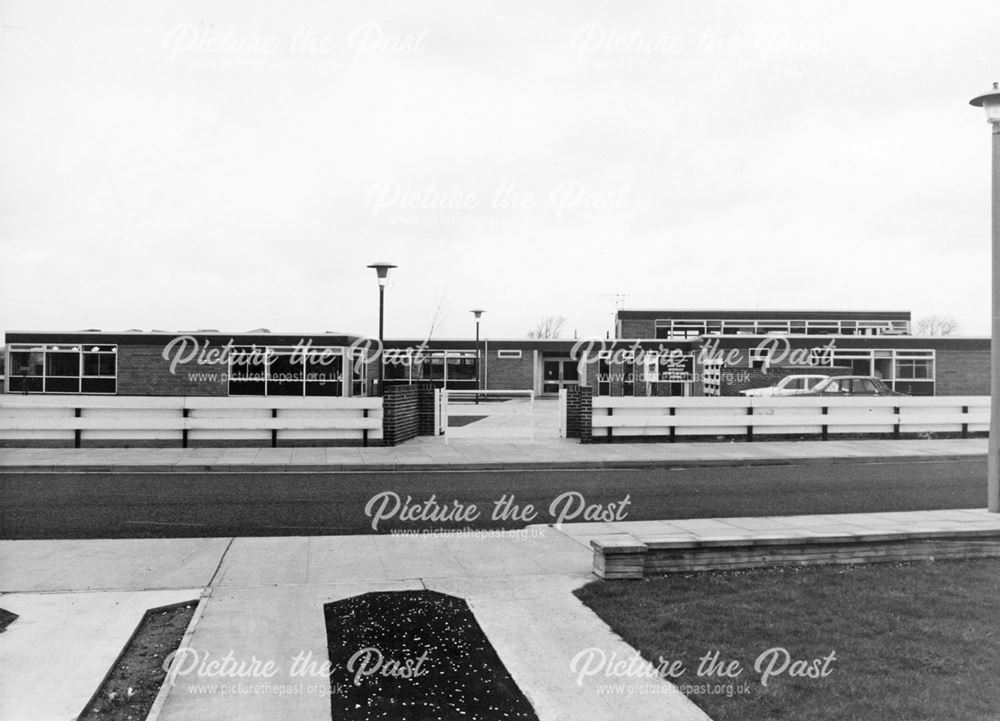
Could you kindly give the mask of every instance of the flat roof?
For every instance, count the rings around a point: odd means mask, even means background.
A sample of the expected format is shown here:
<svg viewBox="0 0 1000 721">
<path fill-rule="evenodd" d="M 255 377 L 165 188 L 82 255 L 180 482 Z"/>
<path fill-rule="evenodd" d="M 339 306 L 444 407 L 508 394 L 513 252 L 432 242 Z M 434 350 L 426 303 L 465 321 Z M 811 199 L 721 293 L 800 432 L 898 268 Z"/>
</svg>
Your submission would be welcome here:
<svg viewBox="0 0 1000 721">
<path fill-rule="evenodd" d="M 622 309 L 616 312 L 619 318 L 638 319 L 756 320 L 911 320 L 911 311 L 835 310 L 831 309 L 819 310 L 801 310 L 695 309 Z"/>
<path fill-rule="evenodd" d="M 106 331 L 87 330 L 83 331 L 7 331 L 4 338 L 7 344 L 51 342 L 56 343 L 110 343 L 122 345 L 142 345 L 154 342 L 164 343 L 177 338 L 186 337 L 209 341 L 231 341 L 262 345 L 295 345 L 303 341 L 311 341 L 315 343 L 332 343 L 336 345 L 349 345 L 362 336 L 352 334 L 327 332 L 319 333 L 301 333 L 287 332 L 277 333 L 257 331 L 239 332 L 224 332 L 211 330 L 171 331 Z"/>
</svg>

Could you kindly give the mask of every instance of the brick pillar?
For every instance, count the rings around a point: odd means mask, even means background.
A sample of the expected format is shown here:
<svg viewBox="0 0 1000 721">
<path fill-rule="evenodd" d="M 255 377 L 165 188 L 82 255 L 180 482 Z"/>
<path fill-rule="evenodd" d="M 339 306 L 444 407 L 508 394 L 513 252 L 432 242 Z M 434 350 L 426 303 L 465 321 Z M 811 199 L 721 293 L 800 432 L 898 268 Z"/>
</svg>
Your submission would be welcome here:
<svg viewBox="0 0 1000 721">
<path fill-rule="evenodd" d="M 418 401 L 417 405 L 418 421 L 418 428 L 417 435 L 432 436 L 436 434 L 436 430 L 434 421 L 435 411 L 435 388 L 432 383 L 416 383 Z"/>
<path fill-rule="evenodd" d="M 579 388 L 578 399 L 578 422 L 579 436 L 581 443 L 592 443 L 592 411 L 594 393 L 593 388 L 584 386 Z"/>
<path fill-rule="evenodd" d="M 414 385 L 401 385 L 386 387 L 383 399 L 383 444 L 389 446 L 397 445 L 418 435 L 419 425 L 419 405 L 418 388 Z"/>
<path fill-rule="evenodd" d="M 566 434 L 567 438 L 580 438 L 580 415 L 579 411 L 581 394 L 577 386 L 571 386 L 566 388 Z"/>
</svg>

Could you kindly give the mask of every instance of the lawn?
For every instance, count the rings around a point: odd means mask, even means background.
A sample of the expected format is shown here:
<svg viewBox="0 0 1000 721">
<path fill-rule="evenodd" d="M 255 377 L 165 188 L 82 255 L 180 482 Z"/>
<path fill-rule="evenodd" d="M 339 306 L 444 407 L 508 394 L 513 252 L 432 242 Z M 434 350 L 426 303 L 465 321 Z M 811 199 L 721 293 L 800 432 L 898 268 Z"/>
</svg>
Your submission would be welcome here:
<svg viewBox="0 0 1000 721">
<path fill-rule="evenodd" d="M 676 575 L 631 582 L 594 582 L 577 591 L 577 596 L 649 661 L 683 659 L 686 672 L 673 680 L 690 698 L 716 721 L 864 719 L 868 721 L 997 721 L 1000 709 L 1000 560 L 986 560 L 773 569 Z M 763 686 L 754 661 L 771 648 L 787 649 L 792 661 L 810 661 L 815 671 L 823 671 L 822 660 L 835 653 L 824 678 L 789 677 L 790 666 Z M 733 684 L 697 674 L 701 658 L 716 651 L 721 662 L 739 661 L 743 670 Z M 784 657 L 776 659 L 776 672 Z"/>
</svg>

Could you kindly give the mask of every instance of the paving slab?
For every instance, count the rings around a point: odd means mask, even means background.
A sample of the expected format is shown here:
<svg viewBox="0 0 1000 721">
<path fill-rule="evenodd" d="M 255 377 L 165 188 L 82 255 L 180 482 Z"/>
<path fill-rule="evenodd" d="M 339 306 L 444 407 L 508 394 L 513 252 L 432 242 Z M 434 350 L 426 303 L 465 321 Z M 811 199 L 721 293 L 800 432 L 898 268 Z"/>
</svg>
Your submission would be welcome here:
<svg viewBox="0 0 1000 721">
<path fill-rule="evenodd" d="M 419 437 L 395 447 L 252 448 L 146 449 L 0 449 L 0 472 L 105 471 L 133 472 L 258 471 L 348 471 L 417 468 L 425 470 L 472 470 L 492 468 L 531 469 L 580 468 L 637 468 L 741 466 L 806 463 L 936 460 L 944 461 L 986 457 L 986 439 L 813 441 L 709 442 L 582 444 L 576 440 L 547 437 L 515 438 Z"/>
<path fill-rule="evenodd" d="M 201 594 L 200 588 L 167 591 L 67 593 L 17 593 L 0 595 L 0 606 L 21 616 L 0 635 L 0 717 L 6 721 L 67 721 L 76 717 L 91 699 L 147 610 L 184 601 L 197 601 Z"/>
<path fill-rule="evenodd" d="M 29 591 L 141 590 L 200 587 L 208 585 L 231 539 L 225 538 L 202 539 L 117 539 L 38 541 L 34 540 L 0 541 L 0 592 Z"/>
</svg>

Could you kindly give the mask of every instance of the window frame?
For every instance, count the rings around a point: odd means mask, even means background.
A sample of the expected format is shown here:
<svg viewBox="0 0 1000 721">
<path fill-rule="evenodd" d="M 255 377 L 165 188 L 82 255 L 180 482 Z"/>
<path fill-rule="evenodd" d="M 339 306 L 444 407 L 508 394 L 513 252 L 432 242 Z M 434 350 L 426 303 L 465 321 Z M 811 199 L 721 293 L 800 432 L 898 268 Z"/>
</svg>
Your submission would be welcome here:
<svg viewBox="0 0 1000 721">
<path fill-rule="evenodd" d="M 3 392 L 10 394 L 81 395 L 118 395 L 118 345 L 105 343 L 12 343 L 7 346 L 5 354 L 5 374 Z M 36 374 L 12 373 L 13 367 L 11 360 L 12 355 L 22 353 L 41 354 L 40 368 L 42 373 Z M 75 375 L 56 375 L 49 372 L 50 366 L 49 355 L 76 355 L 77 363 L 77 371 Z M 41 388 L 37 390 L 11 389 L 11 380 L 41 378 Z M 71 379 L 76 379 L 76 390 L 49 390 L 50 378 L 53 386 Z M 113 379 L 113 390 L 107 391 L 84 389 L 89 383 L 106 382 Z M 101 367 L 100 358 L 105 356 L 114 359 L 113 373 L 100 373 Z M 98 356 L 98 371 L 96 375 L 87 373 L 87 359 L 91 356 Z"/>
<path fill-rule="evenodd" d="M 347 358 L 346 349 L 342 346 L 319 346 L 306 349 L 293 346 L 270 346 L 253 344 L 246 346 L 235 346 L 227 359 L 227 397 L 349 397 L 348 390 L 353 390 L 354 378 L 351 383 L 345 382 L 345 363 Z M 309 361 L 321 357 L 339 359 L 339 372 L 335 380 L 310 380 Z M 280 378 L 272 378 L 272 367 L 276 359 L 286 357 L 297 358 L 298 372 L 301 377 L 284 380 Z M 260 370 L 244 377 L 234 374 L 234 366 L 258 365 L 253 359 L 257 357 L 263 357 L 263 363 Z M 263 392 L 234 393 L 233 382 L 239 383 L 254 384 L 263 383 Z M 338 387 L 336 393 L 308 393 L 310 385 L 323 385 L 334 382 Z M 271 384 L 277 387 L 291 387 L 295 383 L 300 384 L 300 393 L 270 393 Z M 244 355 L 248 355 L 247 360 L 243 362 Z M 237 359 L 241 359 L 239 363 L 233 363 Z"/>
</svg>

